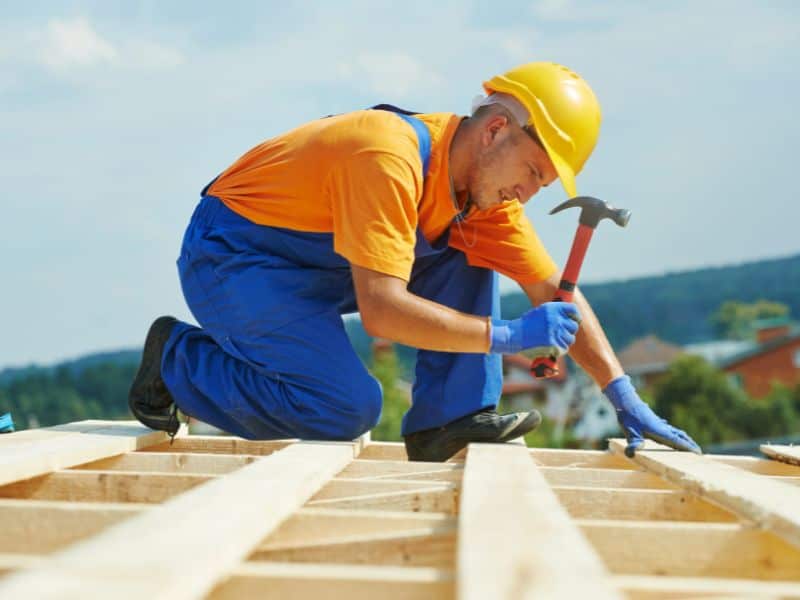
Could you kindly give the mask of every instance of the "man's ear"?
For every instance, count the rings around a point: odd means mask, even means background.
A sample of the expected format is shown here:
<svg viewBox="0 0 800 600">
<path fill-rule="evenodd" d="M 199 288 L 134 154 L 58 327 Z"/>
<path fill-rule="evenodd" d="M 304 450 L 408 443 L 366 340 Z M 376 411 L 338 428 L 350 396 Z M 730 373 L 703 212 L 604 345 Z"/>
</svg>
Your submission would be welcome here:
<svg viewBox="0 0 800 600">
<path fill-rule="evenodd" d="M 509 122 L 508 118 L 505 115 L 499 114 L 489 116 L 484 124 L 482 138 L 485 146 L 491 145 L 496 139 L 499 133 L 508 126 Z"/>
</svg>

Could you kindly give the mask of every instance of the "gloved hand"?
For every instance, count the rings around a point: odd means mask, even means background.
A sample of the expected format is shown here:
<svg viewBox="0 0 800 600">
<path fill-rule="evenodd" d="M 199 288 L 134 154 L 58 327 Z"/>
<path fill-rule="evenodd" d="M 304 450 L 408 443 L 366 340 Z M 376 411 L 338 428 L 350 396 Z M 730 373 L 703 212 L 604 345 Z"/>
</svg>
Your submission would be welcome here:
<svg viewBox="0 0 800 600">
<path fill-rule="evenodd" d="M 628 442 L 625 452 L 626 456 L 633 457 L 636 451 L 644 442 L 645 437 L 678 450 L 689 451 L 701 454 L 702 450 L 689 435 L 683 431 L 672 426 L 664 419 L 657 416 L 647 404 L 640 399 L 628 376 L 624 375 L 612 381 L 603 391 L 617 411 L 617 419 L 623 430 Z"/>
<path fill-rule="evenodd" d="M 517 319 L 511 320 L 493 319 L 491 323 L 491 341 L 490 352 L 512 354 L 532 348 L 537 356 L 560 356 L 574 343 L 580 320 L 578 309 L 574 304 L 562 302 L 548 302 L 530 310 Z"/>
</svg>

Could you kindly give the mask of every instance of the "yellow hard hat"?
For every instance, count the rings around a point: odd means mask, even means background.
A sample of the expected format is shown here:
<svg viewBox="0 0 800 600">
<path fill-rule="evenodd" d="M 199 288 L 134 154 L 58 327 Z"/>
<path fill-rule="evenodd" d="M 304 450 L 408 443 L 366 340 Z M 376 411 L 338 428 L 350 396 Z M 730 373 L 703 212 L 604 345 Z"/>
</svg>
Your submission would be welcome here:
<svg viewBox="0 0 800 600">
<path fill-rule="evenodd" d="M 487 93 L 499 92 L 510 94 L 524 105 L 530 116 L 529 124 L 533 126 L 550 158 L 569 197 L 577 196 L 575 178 L 594 149 L 599 133 L 602 118 L 600 106 L 593 92 L 584 79 L 566 67 L 552 62 L 532 62 L 517 67 L 504 74 L 496 76 L 483 84 Z"/>
</svg>

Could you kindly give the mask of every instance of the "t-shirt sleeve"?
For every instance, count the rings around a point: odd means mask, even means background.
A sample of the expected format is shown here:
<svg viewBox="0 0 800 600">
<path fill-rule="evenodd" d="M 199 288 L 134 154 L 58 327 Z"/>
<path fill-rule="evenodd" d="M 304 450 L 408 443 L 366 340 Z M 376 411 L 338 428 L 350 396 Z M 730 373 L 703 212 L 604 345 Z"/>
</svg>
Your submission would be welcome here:
<svg viewBox="0 0 800 600">
<path fill-rule="evenodd" d="M 408 161 L 394 154 L 371 151 L 356 152 L 347 159 L 339 161 L 328 175 L 325 190 L 332 212 L 334 250 L 353 264 L 397 277 L 408 282 L 413 264 L 418 218 L 418 200 L 421 195 L 421 173 L 417 173 Z"/>
<path fill-rule="evenodd" d="M 510 201 L 487 210 L 472 213 L 461 225 L 460 230 L 456 223 L 451 226 L 449 245 L 464 252 L 470 265 L 490 268 L 522 284 L 535 283 L 548 278 L 557 271 L 557 266 L 550 256 L 524 213 L 523 207 L 518 201 Z"/>
</svg>

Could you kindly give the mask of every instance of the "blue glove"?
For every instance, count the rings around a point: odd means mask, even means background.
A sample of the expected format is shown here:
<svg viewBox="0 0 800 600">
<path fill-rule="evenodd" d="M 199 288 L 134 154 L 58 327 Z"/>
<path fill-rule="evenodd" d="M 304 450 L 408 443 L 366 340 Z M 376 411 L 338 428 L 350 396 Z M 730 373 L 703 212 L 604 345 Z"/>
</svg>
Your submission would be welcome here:
<svg viewBox="0 0 800 600">
<path fill-rule="evenodd" d="M 603 391 L 617 411 L 617 419 L 623 430 L 628 442 L 625 452 L 626 456 L 633 457 L 637 449 L 642 446 L 645 437 L 678 450 L 689 451 L 701 454 L 702 450 L 689 435 L 683 431 L 672 426 L 665 420 L 657 416 L 646 403 L 640 399 L 628 376 L 624 375 L 612 381 Z"/>
<path fill-rule="evenodd" d="M 549 302 L 530 310 L 517 319 L 511 320 L 493 319 L 491 323 L 491 341 L 490 352 L 512 354 L 531 348 L 536 356 L 560 356 L 574 343 L 580 320 L 578 309 L 574 304 L 562 302 Z"/>
</svg>

